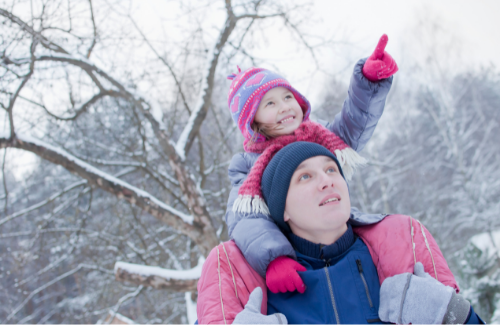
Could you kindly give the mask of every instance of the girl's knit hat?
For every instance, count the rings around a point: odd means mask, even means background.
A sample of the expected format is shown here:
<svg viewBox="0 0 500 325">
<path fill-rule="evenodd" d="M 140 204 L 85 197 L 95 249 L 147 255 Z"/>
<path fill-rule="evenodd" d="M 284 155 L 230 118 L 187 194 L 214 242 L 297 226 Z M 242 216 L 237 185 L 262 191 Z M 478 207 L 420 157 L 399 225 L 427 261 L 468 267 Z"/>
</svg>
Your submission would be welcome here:
<svg viewBox="0 0 500 325">
<path fill-rule="evenodd" d="M 309 121 L 301 124 L 293 133 L 275 138 L 259 143 L 249 143 L 247 151 L 261 154 L 250 171 L 247 178 L 243 183 L 239 189 L 238 196 L 233 205 L 233 211 L 240 213 L 261 213 L 269 216 L 270 212 L 263 198 L 261 187 L 262 176 L 267 166 L 275 154 L 281 149 L 287 145 L 294 142 L 301 141 L 316 143 L 324 147 L 335 156 L 339 164 L 343 171 L 343 175 L 346 180 L 350 180 L 356 167 L 366 164 L 366 159 L 361 156 L 351 148 L 339 137 L 318 123 Z"/>
<path fill-rule="evenodd" d="M 289 84 L 283 77 L 267 69 L 252 67 L 242 72 L 238 66 L 238 74 L 232 74 L 227 77 L 232 81 L 229 91 L 228 100 L 228 105 L 233 119 L 238 126 L 245 139 L 244 142 L 244 147 L 247 152 L 247 146 L 251 139 L 258 143 L 265 142 L 266 138 L 260 134 L 255 134 L 251 127 L 252 122 L 264 95 L 270 90 L 276 87 L 283 87 L 289 89 L 292 93 L 302 109 L 304 114 L 304 121 L 308 121 L 311 109 L 309 101 Z"/>
</svg>

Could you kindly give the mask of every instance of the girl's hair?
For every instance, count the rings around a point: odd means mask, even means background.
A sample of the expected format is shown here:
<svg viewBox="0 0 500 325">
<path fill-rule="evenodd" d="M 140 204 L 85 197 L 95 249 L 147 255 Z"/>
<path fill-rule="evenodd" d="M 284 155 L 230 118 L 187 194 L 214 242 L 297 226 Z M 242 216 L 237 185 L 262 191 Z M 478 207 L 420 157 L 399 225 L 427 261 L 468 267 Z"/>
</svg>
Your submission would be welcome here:
<svg viewBox="0 0 500 325">
<path fill-rule="evenodd" d="M 280 124 L 276 123 L 261 123 L 254 121 L 253 121 L 251 125 L 251 127 L 254 132 L 253 136 L 250 140 L 250 142 L 254 143 L 257 138 L 258 134 L 262 134 L 268 140 L 274 138 L 278 136 L 275 131 L 279 130 L 283 128 Z"/>
<path fill-rule="evenodd" d="M 256 140 L 258 135 L 259 134 L 263 135 L 267 140 L 275 138 L 279 136 L 276 132 L 284 127 L 277 123 L 260 123 L 254 120 L 251 124 L 251 127 L 254 133 L 251 139 L 250 140 L 251 143 L 255 143 Z"/>
</svg>

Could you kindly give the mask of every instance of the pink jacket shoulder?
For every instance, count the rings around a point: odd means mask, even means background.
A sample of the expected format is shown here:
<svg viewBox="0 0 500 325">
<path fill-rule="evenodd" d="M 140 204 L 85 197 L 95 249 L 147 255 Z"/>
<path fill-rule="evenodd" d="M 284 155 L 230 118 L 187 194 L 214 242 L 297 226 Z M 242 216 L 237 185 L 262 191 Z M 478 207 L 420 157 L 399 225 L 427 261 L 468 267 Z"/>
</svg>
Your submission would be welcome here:
<svg viewBox="0 0 500 325">
<path fill-rule="evenodd" d="M 197 312 L 199 324 L 231 324 L 236 316 L 244 307 L 248 301 L 250 293 L 258 286 L 262 288 L 263 294 L 263 300 L 261 308 L 261 312 L 265 315 L 267 314 L 267 289 L 265 281 L 248 263 L 241 252 L 232 240 L 223 243 L 214 248 L 209 255 L 203 266 L 201 275 L 198 285 L 198 293 Z"/>
<path fill-rule="evenodd" d="M 455 289 L 458 294 L 459 287 L 445 259 L 433 237 L 423 225 L 418 221 L 409 216 L 401 215 L 389 215 L 380 222 L 371 226 L 354 227 L 353 230 L 367 245 L 378 272 L 380 284 L 388 277 L 405 272 L 413 273 L 413 268 L 416 262 L 421 262 L 424 266 L 425 271 L 442 283 Z"/>
<path fill-rule="evenodd" d="M 459 293 L 459 288 L 435 240 L 425 227 L 418 221 L 408 216 L 400 215 L 391 215 L 374 225 L 353 228 L 354 232 L 364 241 L 368 248 L 378 272 L 380 284 L 388 277 L 405 272 L 413 273 L 414 264 L 419 261 L 423 263 L 425 271 L 432 275 L 445 285 L 453 287 Z M 198 297 L 197 312 L 199 324 L 231 324 L 238 313 L 242 311 L 248 300 L 250 294 L 257 286 L 261 287 L 264 295 L 261 310 L 262 314 L 267 314 L 267 289 L 264 278 L 260 277 L 258 273 L 253 270 L 233 241 L 229 241 L 219 245 L 212 250 L 203 266 L 201 278 L 198 283 Z"/>
</svg>

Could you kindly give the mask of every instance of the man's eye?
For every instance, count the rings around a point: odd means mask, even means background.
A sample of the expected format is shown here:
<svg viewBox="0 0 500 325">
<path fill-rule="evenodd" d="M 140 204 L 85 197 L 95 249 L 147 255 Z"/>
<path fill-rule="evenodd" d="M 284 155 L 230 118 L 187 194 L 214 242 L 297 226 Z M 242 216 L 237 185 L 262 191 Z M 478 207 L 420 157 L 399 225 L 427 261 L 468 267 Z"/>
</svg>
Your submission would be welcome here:
<svg viewBox="0 0 500 325">
<path fill-rule="evenodd" d="M 310 175 L 306 174 L 302 175 L 299 180 L 299 181 L 306 180 L 310 178 Z"/>
<path fill-rule="evenodd" d="M 335 173 L 336 171 L 334 167 L 329 167 L 331 168 L 328 168 L 327 172 L 330 173 Z"/>
</svg>

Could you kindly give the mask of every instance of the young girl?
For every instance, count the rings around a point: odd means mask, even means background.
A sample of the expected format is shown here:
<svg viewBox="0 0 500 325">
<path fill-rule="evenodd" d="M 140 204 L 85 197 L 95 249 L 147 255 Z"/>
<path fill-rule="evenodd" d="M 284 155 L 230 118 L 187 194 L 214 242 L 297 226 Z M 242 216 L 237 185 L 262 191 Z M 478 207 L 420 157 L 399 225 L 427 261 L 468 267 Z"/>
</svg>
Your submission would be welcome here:
<svg viewBox="0 0 500 325">
<path fill-rule="evenodd" d="M 396 63 L 388 53 L 384 51 L 388 38 L 383 35 L 372 55 L 367 59 L 362 59 L 356 64 L 350 84 L 347 98 L 341 111 L 330 124 L 320 120 L 321 125 L 310 121 L 309 116 L 311 109 L 309 102 L 283 78 L 275 73 L 265 69 L 253 68 L 228 77 L 233 80 L 229 91 L 228 104 L 233 118 L 245 138 L 244 145 L 245 153 L 236 154 L 231 161 L 228 173 L 233 187 L 229 195 L 226 216 L 230 236 L 235 242 L 252 268 L 266 278 L 267 287 L 274 293 L 298 290 L 303 294 L 305 287 L 296 270 L 301 267 L 296 261 L 295 252 L 290 243 L 270 217 L 266 206 L 263 202 L 259 184 L 262 174 L 271 156 L 261 153 L 272 147 L 276 149 L 295 141 L 305 141 L 319 143 L 335 153 L 342 166 L 347 179 L 351 177 L 355 167 L 366 162 L 356 151 L 360 151 L 371 137 L 384 108 L 386 98 L 392 83 L 392 75 L 398 71 Z M 386 215 L 375 215 L 362 213 L 353 207 L 349 222 L 354 225 L 366 225 L 375 223 L 383 219 Z"/>
</svg>

